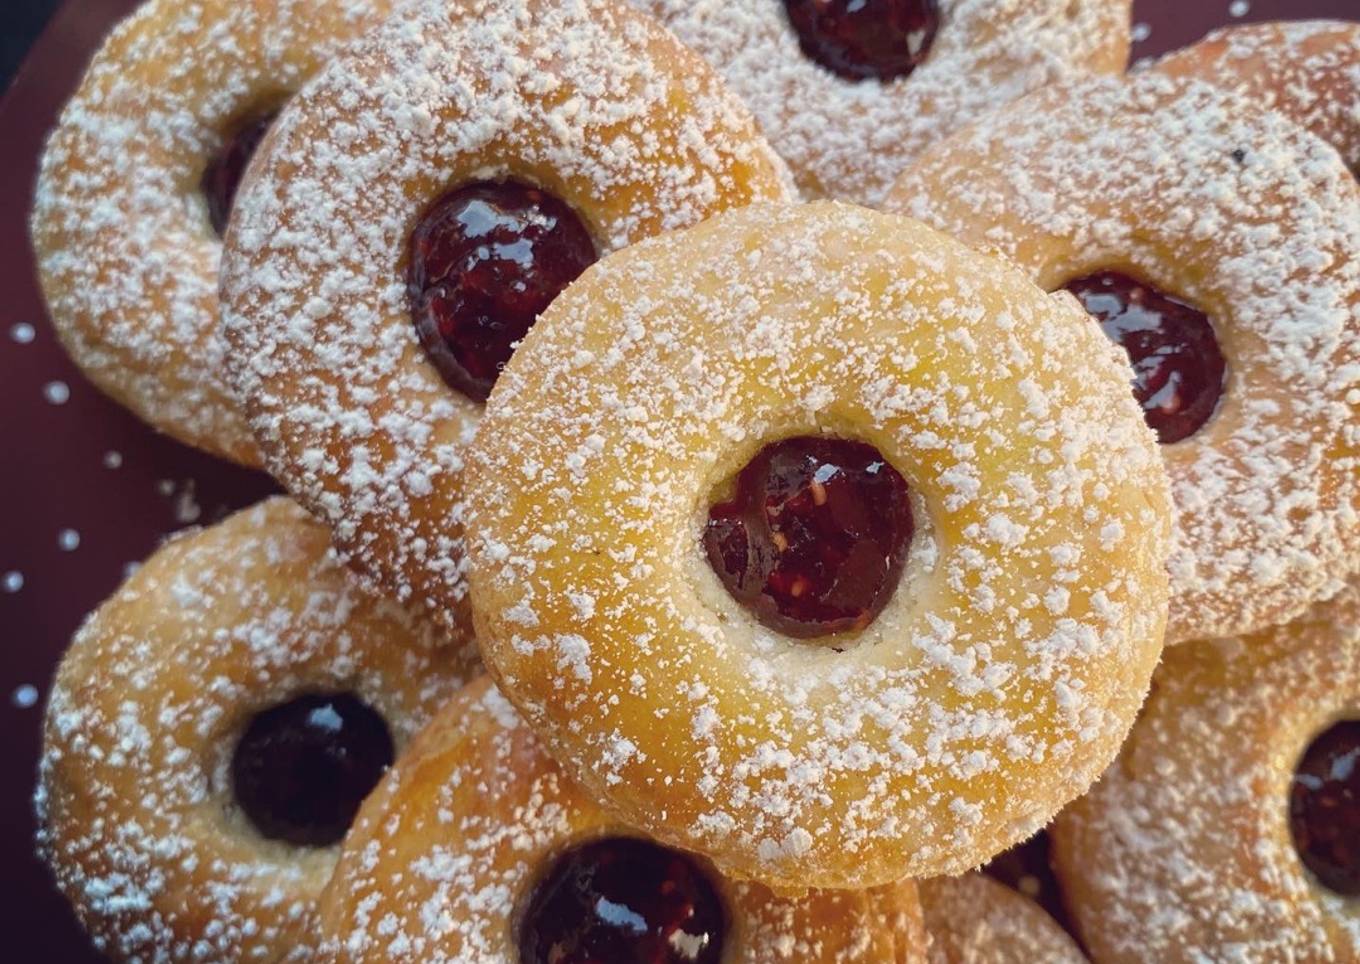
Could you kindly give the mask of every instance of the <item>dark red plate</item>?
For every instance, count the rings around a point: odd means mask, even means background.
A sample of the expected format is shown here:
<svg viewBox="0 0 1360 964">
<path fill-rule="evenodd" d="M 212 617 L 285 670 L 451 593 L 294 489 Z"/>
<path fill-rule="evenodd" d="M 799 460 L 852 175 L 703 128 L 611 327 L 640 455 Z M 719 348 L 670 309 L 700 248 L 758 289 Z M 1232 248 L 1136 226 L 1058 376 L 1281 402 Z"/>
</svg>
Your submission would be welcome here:
<svg viewBox="0 0 1360 964">
<path fill-rule="evenodd" d="M 159 436 L 96 392 L 65 358 L 44 317 L 26 232 L 30 195 L 43 136 L 109 26 L 136 6 L 136 0 L 70 0 L 55 17 L 0 105 L 0 327 L 0 617 L 4 654 L 0 675 L 4 738 L 0 748 L 0 859 L 5 927 L 0 932 L 0 959 L 71 964 L 98 960 L 33 854 L 32 789 L 37 758 L 42 704 L 57 660 L 80 619 L 114 589 L 128 565 L 146 556 L 165 535 L 188 524 L 210 522 L 273 491 L 269 480 L 196 453 Z M 1140 58 L 1187 44 L 1214 26 L 1239 20 L 1360 16 L 1354 0 L 1136 0 Z"/>
</svg>

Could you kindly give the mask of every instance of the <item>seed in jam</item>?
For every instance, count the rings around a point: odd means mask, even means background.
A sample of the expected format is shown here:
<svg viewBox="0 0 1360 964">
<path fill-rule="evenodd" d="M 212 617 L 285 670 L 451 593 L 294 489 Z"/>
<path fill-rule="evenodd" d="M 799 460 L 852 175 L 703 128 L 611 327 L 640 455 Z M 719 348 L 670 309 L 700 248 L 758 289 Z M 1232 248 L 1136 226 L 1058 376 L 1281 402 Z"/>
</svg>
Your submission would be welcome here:
<svg viewBox="0 0 1360 964">
<path fill-rule="evenodd" d="M 926 59 L 940 24 L 939 0 L 784 0 L 787 16 L 799 37 L 801 49 L 808 58 L 842 77 L 857 81 L 872 79 L 884 81 L 909 75 Z"/>
<path fill-rule="evenodd" d="M 593 241 L 581 220 L 564 202 L 539 189 L 514 182 L 479 182 L 457 189 L 438 200 L 423 217 L 409 238 L 408 295 L 416 331 L 430 359 L 449 386 L 476 401 L 485 401 L 512 352 L 548 305 L 598 257 Z"/>
<path fill-rule="evenodd" d="M 806 638 L 865 628 L 885 606 L 899 581 L 915 526 L 906 481 L 870 444 L 825 437 L 794 437 L 766 446 L 737 476 L 733 498 L 711 506 L 703 540 L 710 563 L 727 590 L 765 625 L 792 637 Z"/>
<path fill-rule="evenodd" d="M 206 200 L 209 218 L 215 232 L 220 237 L 225 235 L 241 180 L 253 156 L 278 115 L 276 111 L 241 124 L 209 162 L 201 179 L 200 188 Z"/>
<path fill-rule="evenodd" d="M 520 964 L 718 964 L 723 958 L 726 923 L 723 903 L 706 875 L 685 855 L 639 839 L 619 837 L 589 842 L 560 856 L 531 894 L 519 927 Z"/>
<path fill-rule="evenodd" d="M 1108 270 L 1069 282 L 1066 287 L 1100 323 L 1105 334 L 1127 351 L 1134 371 L 1133 390 L 1143 409 L 1146 423 L 1155 431 L 1161 444 L 1171 444 L 1190 437 L 1207 422 L 1217 407 L 1224 388 L 1226 364 L 1208 316 L 1192 306 L 1128 276 Z"/>
<path fill-rule="evenodd" d="M 1290 797 L 1290 823 L 1294 844 L 1302 862 L 1324 887 L 1346 897 L 1360 896 L 1360 720 L 1340 722 L 1323 733 L 1309 746 L 1294 774 Z"/>
<path fill-rule="evenodd" d="M 233 791 L 238 805 L 263 836 L 300 846 L 326 847 L 342 840 L 359 807 L 394 759 L 394 748 L 387 725 L 379 714 L 351 693 L 304 695 L 256 714 L 237 745 L 232 762 Z"/>
</svg>

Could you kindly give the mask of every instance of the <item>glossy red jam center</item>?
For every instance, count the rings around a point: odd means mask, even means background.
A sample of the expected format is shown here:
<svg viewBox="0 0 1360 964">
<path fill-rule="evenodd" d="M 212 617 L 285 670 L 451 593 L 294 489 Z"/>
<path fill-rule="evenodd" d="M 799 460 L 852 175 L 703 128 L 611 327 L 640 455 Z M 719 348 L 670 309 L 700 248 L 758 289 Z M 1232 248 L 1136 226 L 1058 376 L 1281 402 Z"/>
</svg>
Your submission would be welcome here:
<svg viewBox="0 0 1360 964">
<path fill-rule="evenodd" d="M 1324 887 L 1347 897 L 1360 896 L 1360 719 L 1340 723 L 1327 730 L 1311 744 L 1295 772 L 1290 793 L 1290 824 L 1295 847 L 1303 863 Z"/>
<path fill-rule="evenodd" d="M 1134 370 L 1133 391 L 1143 409 L 1147 424 L 1155 431 L 1161 444 L 1170 444 L 1190 437 L 1207 422 L 1219 403 L 1225 383 L 1226 364 L 1209 318 L 1197 309 L 1128 276 L 1108 270 L 1070 282 L 1064 288 L 1076 296 L 1101 325 L 1107 336 L 1126 350 Z"/>
<path fill-rule="evenodd" d="M 519 925 L 520 964 L 717 964 L 722 960 L 726 921 L 723 905 L 711 882 L 687 856 L 638 839 L 612 838 L 589 843 L 565 853 L 551 866 L 532 894 Z"/>
<path fill-rule="evenodd" d="M 325 847 L 339 842 L 348 830 L 359 807 L 394 759 L 394 747 L 386 723 L 377 712 L 350 693 L 304 695 L 256 715 L 237 744 L 231 767 L 234 795 L 239 806 L 263 836 L 300 846 Z"/>
<path fill-rule="evenodd" d="M 272 112 L 245 122 L 228 137 L 216 155 L 210 160 L 201 179 L 200 188 L 206 200 L 210 222 L 219 237 L 225 235 L 241 180 L 254 154 L 278 115 L 278 112 Z"/>
<path fill-rule="evenodd" d="M 428 356 L 449 386 L 475 400 L 484 402 L 513 350 L 556 296 L 598 258 L 594 244 L 582 221 L 565 203 L 541 190 L 514 182 L 480 182 L 457 189 L 434 203 L 410 235 L 408 292 L 414 324 Z"/>
<path fill-rule="evenodd" d="M 824 437 L 793 437 L 767 446 L 738 474 L 732 499 L 711 506 L 703 541 L 711 565 L 730 593 L 753 612 L 762 623 L 789 636 L 806 638 L 862 629 L 883 609 L 899 581 L 915 527 L 905 479 L 872 447 L 863 443 Z"/>
<path fill-rule="evenodd" d="M 840 76 L 853 80 L 887 80 L 908 75 L 926 59 L 940 24 L 939 0 L 783 0 L 787 15 L 799 38 L 802 50 L 808 58 Z"/>
</svg>

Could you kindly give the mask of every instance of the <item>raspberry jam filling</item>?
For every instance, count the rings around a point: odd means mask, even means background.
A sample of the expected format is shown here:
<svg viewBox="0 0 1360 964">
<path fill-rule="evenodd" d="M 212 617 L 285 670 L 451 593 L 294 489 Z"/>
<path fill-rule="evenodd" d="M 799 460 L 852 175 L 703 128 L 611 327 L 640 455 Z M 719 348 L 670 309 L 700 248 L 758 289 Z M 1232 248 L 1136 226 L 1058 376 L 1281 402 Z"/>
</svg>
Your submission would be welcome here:
<svg viewBox="0 0 1360 964">
<path fill-rule="evenodd" d="M 722 960 L 726 924 L 723 904 L 708 878 L 684 855 L 636 838 L 610 838 L 581 845 L 558 858 L 534 890 L 519 925 L 520 964 L 717 964 Z"/>
<path fill-rule="evenodd" d="M 1065 286 L 1099 322 L 1107 336 L 1127 351 L 1134 371 L 1133 388 L 1148 423 L 1162 444 L 1171 444 L 1190 437 L 1206 423 L 1215 410 L 1224 389 L 1226 364 L 1209 318 L 1199 310 L 1126 275 L 1108 270 L 1072 281 Z"/>
<path fill-rule="evenodd" d="M 235 797 L 240 807 L 263 836 L 300 846 L 325 847 L 339 842 L 348 830 L 359 807 L 394 759 L 394 747 L 386 723 L 372 708 L 350 693 L 304 695 L 255 715 L 238 744 L 230 767 Z"/>
<path fill-rule="evenodd" d="M 480 182 L 457 189 L 441 198 L 430 208 L 411 234 L 407 283 L 412 316 L 422 345 L 447 384 L 475 401 L 485 401 L 513 350 L 556 296 L 599 257 L 584 223 L 565 203 L 539 189 L 514 182 Z"/>
<path fill-rule="evenodd" d="M 908 75 L 926 59 L 940 24 L 939 0 L 784 0 L 787 16 L 798 36 L 802 50 L 808 58 L 842 77 L 857 81 L 873 79 L 884 81 Z"/>
<path fill-rule="evenodd" d="M 250 120 L 236 129 L 208 164 L 202 176 L 200 187 L 207 203 L 208 215 L 214 230 L 220 238 L 225 235 L 241 180 L 254 154 L 277 117 L 279 112 L 275 111 Z"/>
<path fill-rule="evenodd" d="M 732 596 L 749 608 L 764 625 L 790 636 L 806 638 L 865 628 L 885 606 L 900 578 L 915 527 L 905 480 L 873 447 L 863 443 L 824 437 L 793 437 L 767 446 L 738 474 L 732 499 L 712 505 L 702 540 L 711 565 Z"/>
<path fill-rule="evenodd" d="M 1340 722 L 1322 734 L 1309 746 L 1295 772 L 1290 793 L 1290 823 L 1294 844 L 1302 862 L 1324 887 L 1346 897 L 1360 896 L 1360 720 Z"/>
</svg>

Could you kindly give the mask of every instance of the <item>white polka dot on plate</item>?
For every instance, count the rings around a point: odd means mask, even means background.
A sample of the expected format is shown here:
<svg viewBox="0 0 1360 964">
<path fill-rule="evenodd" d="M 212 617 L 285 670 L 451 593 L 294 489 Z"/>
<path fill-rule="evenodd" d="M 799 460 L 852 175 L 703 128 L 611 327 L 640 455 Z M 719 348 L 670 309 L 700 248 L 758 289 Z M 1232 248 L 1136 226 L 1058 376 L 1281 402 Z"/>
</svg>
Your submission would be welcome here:
<svg viewBox="0 0 1360 964">
<path fill-rule="evenodd" d="M 1140 43 L 1149 39 L 1152 33 L 1152 29 L 1150 24 L 1143 22 L 1133 24 L 1131 35 L 1133 42 Z"/>
<path fill-rule="evenodd" d="M 14 706 L 23 709 L 30 708 L 37 704 L 39 696 L 38 689 L 30 684 L 24 684 L 14 689 L 11 700 Z"/>
<path fill-rule="evenodd" d="M 53 381 L 46 384 L 43 388 L 43 392 L 44 396 L 48 402 L 54 405 L 61 405 L 66 403 L 70 397 L 70 390 L 68 385 L 61 381 Z"/>
<path fill-rule="evenodd" d="M 1244 16 L 1250 12 L 1251 6 L 1249 0 L 1232 0 L 1228 9 L 1229 15 L 1235 18 L 1239 18 Z"/>
<path fill-rule="evenodd" d="M 19 323 L 12 326 L 10 330 L 10 336 L 13 341 L 20 344 L 29 344 L 34 341 L 36 333 L 34 328 L 31 324 L 25 323 Z"/>
<path fill-rule="evenodd" d="M 121 467 L 123 463 L 123 457 L 120 452 L 111 450 L 105 453 L 103 459 L 103 463 L 106 468 L 113 469 L 117 469 Z"/>
<path fill-rule="evenodd" d="M 81 540 L 79 532 L 73 529 L 68 528 L 62 530 L 58 535 L 58 544 L 61 549 L 65 551 L 73 551 L 79 547 Z"/>
<path fill-rule="evenodd" d="M 25 581 L 23 574 L 18 571 L 10 571 L 5 573 L 2 583 L 4 591 L 8 593 L 17 593 L 23 588 Z"/>
</svg>

